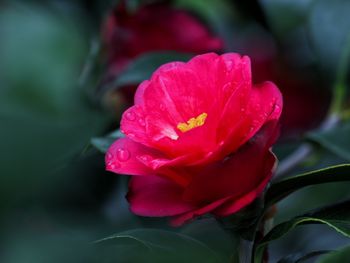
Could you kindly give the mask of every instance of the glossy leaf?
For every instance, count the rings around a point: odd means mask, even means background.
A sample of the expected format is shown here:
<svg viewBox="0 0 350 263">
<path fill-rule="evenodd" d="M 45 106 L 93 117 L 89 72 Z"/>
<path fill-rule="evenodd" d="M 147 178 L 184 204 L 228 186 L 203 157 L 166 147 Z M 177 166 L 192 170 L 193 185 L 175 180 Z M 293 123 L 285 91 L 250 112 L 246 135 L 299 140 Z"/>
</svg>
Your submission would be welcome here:
<svg viewBox="0 0 350 263">
<path fill-rule="evenodd" d="M 319 263 L 341 263 L 348 262 L 350 258 L 350 246 L 348 246 L 336 251 L 335 251 L 324 256 L 317 262 Z"/>
<path fill-rule="evenodd" d="M 7 149 L 0 162 L 0 207 L 10 207 L 15 203 L 28 202 L 28 198 L 53 187 L 59 189 L 59 183 L 66 182 L 69 174 L 62 171 L 82 150 L 91 138 L 102 131 L 108 121 L 105 114 L 96 110 L 86 101 L 82 90 L 78 87 L 77 82 L 86 54 L 88 44 L 81 29 L 77 25 L 72 18 L 63 17 L 60 14 L 23 2 L 16 4 L 11 4 L 0 10 L 0 33 L 1 37 L 0 54 L 1 81 L 0 96 L 0 118 L 1 122 L 0 137 L 0 149 Z"/>
<path fill-rule="evenodd" d="M 286 256 L 279 260 L 277 263 L 300 263 L 305 262 L 310 259 L 328 253 L 332 251 L 328 250 L 321 250 L 319 251 L 314 251 L 309 253 L 305 255 L 300 255 L 299 253 Z"/>
<path fill-rule="evenodd" d="M 119 129 L 109 134 L 104 137 L 96 137 L 91 139 L 91 144 L 98 150 L 103 153 L 106 153 L 109 147 L 119 138 L 125 137 L 123 136 L 125 135 L 121 133 Z"/>
<path fill-rule="evenodd" d="M 350 9 L 350 2 L 346 0 L 336 0 L 332 1 L 324 0 L 318 0 L 320 1 L 315 1 L 309 17 L 308 25 L 312 44 L 323 66 L 330 70 L 337 69 L 343 51 L 350 42 L 350 15 L 349 17 Z"/>
<path fill-rule="evenodd" d="M 350 181 L 350 164 L 342 164 L 338 165 L 329 167 L 305 173 L 295 176 L 290 177 L 275 183 L 271 185 L 271 186 L 266 193 L 265 198 L 265 207 L 269 207 L 270 205 L 274 204 L 290 194 L 298 190 L 308 186 L 327 183 L 343 181 Z"/>
<path fill-rule="evenodd" d="M 118 261 L 123 262 L 206 262 L 211 263 L 218 262 L 222 262 L 216 253 L 204 244 L 186 235 L 163 230 L 151 229 L 136 229 L 123 232 L 103 239 L 96 242 L 99 245 L 113 247 L 112 253 L 119 253 Z"/>
<path fill-rule="evenodd" d="M 311 6 L 313 0 L 286 0 L 282 1 L 278 0 L 259 0 L 267 17 L 268 22 L 275 34 L 282 37 L 290 32 L 297 27 L 302 26 L 308 13 Z"/>
<path fill-rule="evenodd" d="M 346 160 L 350 161 L 350 122 L 347 122 L 329 131 L 312 132 L 308 134 L 308 139 L 309 139 L 319 144 L 331 152 Z"/>
<path fill-rule="evenodd" d="M 238 262 L 238 260 L 234 261 L 238 254 L 239 240 L 238 233 L 236 236 L 236 232 L 230 231 L 217 220 L 212 217 L 202 218 L 200 220 L 196 220 L 186 225 L 182 228 L 181 233 L 192 237 L 204 243 L 213 250 L 221 257 L 224 262 Z"/>
<path fill-rule="evenodd" d="M 339 233 L 345 236 L 350 238 L 350 200 L 348 200 L 343 202 L 321 208 L 297 217 L 285 222 L 283 222 L 274 227 L 257 245 L 255 253 L 255 262 L 261 262 L 263 255 L 264 250 L 269 242 L 280 238 L 295 228 L 300 225 L 311 224 L 324 224 L 332 228 Z"/>
<path fill-rule="evenodd" d="M 189 54 L 179 53 L 172 51 L 166 52 L 154 52 L 146 53 L 140 56 L 134 60 L 128 65 L 126 69 L 122 71 L 120 75 L 118 75 L 113 83 L 113 88 L 121 87 L 127 85 L 134 85 L 138 84 L 144 80 L 149 79 L 152 73 L 160 66 L 168 62 L 175 61 L 186 61 L 192 56 Z"/>
</svg>

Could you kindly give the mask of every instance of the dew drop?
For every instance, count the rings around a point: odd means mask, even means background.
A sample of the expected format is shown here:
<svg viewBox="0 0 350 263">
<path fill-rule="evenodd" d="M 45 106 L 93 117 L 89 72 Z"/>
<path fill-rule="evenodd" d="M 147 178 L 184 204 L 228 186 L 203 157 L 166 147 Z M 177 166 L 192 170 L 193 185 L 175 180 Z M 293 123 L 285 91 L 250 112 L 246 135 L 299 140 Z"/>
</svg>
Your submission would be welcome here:
<svg viewBox="0 0 350 263">
<path fill-rule="evenodd" d="M 108 152 L 106 155 L 106 159 L 107 163 L 111 162 L 113 158 L 113 155 L 112 154 Z"/>
<path fill-rule="evenodd" d="M 126 117 L 128 120 L 133 121 L 136 119 L 135 113 L 131 111 L 130 111 L 126 113 Z"/>
<path fill-rule="evenodd" d="M 276 99 L 275 98 L 271 100 L 273 101 L 270 102 L 270 106 L 273 107 L 274 107 L 276 103 Z"/>
<path fill-rule="evenodd" d="M 160 104 L 159 106 L 161 111 L 165 111 L 165 105 L 164 104 Z"/>
<path fill-rule="evenodd" d="M 209 157 L 213 155 L 214 153 L 215 152 L 211 151 L 207 153 L 206 156 L 207 157 Z"/>
<path fill-rule="evenodd" d="M 147 163 L 151 161 L 152 159 L 152 157 L 148 155 L 139 155 L 141 156 L 137 156 L 137 160 L 138 159 L 143 163 Z"/>
<path fill-rule="evenodd" d="M 114 162 L 112 161 L 107 164 L 108 169 L 113 169 L 111 170 L 117 169 L 121 167 L 120 163 L 119 163 L 115 161 Z"/>
<path fill-rule="evenodd" d="M 130 159 L 130 153 L 127 149 L 123 149 L 121 148 L 117 150 L 117 157 L 119 161 L 124 162 Z"/>
<path fill-rule="evenodd" d="M 279 113 L 281 110 L 280 106 L 276 104 L 275 105 L 275 109 L 274 109 L 276 113 Z"/>
<path fill-rule="evenodd" d="M 146 123 L 144 119 L 142 118 L 141 117 L 138 121 L 139 125 L 143 127 L 146 126 Z"/>
<path fill-rule="evenodd" d="M 127 136 L 130 138 L 134 138 L 137 136 L 133 133 L 127 133 Z"/>
</svg>

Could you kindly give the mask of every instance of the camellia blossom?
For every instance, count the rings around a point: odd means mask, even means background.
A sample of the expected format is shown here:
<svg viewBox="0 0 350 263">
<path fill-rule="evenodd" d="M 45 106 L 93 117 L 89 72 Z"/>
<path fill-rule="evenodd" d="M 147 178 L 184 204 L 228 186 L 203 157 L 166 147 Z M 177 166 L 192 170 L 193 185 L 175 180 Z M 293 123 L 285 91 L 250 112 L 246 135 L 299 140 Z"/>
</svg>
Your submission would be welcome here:
<svg viewBox="0 0 350 263">
<path fill-rule="evenodd" d="M 277 160 L 270 149 L 278 135 L 278 122 L 282 108 L 282 95 L 272 81 L 253 86 L 249 58 L 235 53 L 229 53 L 221 55 L 210 53 L 196 56 L 188 62 L 173 62 L 164 65 L 154 72 L 151 78 L 140 84 L 135 95 L 135 105 L 125 111 L 121 121 L 121 130 L 126 136 L 113 143 L 106 155 L 106 169 L 114 173 L 131 175 L 127 198 L 133 213 L 144 216 L 170 216 L 172 225 L 179 225 L 198 216 L 208 213 L 221 217 L 229 215 L 238 211 L 249 204 L 260 195 L 270 180 Z"/>
</svg>

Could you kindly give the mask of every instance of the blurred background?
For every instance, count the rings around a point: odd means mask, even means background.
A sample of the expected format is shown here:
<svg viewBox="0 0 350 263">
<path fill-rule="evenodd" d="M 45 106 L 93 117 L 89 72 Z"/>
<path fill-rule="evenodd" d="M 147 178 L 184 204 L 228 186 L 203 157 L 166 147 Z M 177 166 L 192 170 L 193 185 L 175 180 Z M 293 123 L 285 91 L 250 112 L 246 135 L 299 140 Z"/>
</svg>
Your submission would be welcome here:
<svg viewBox="0 0 350 263">
<path fill-rule="evenodd" d="M 143 0 L 113 1 L 76 0 L 18 1 L 0 0 L 0 261 L 8 263 L 75 262 L 137 262 L 126 247 L 111 251 L 94 246 L 92 242 L 118 232 L 143 227 L 169 228 L 165 219 L 152 219 L 136 217 L 130 213 L 125 198 L 127 178 L 104 172 L 104 149 L 120 135 L 117 131 L 122 111 L 131 105 L 136 85 L 150 76 L 151 72 L 163 63 L 174 60 L 186 60 L 194 55 L 209 52 L 237 52 L 251 56 L 254 83 L 270 80 L 276 83 L 282 91 L 285 105 L 281 125 L 281 138 L 275 149 L 280 161 L 307 140 L 317 149 L 289 174 L 294 174 L 330 165 L 350 161 L 350 115 L 346 87 L 349 83 L 348 64 L 350 55 L 350 2 L 345 0 L 328 1 L 324 0 L 177 0 L 169 1 Z M 335 248 L 346 244 L 346 240 L 324 227 L 316 226 L 307 228 L 302 227 L 286 236 L 283 241 L 270 247 L 271 263 L 290 253 Z M 308 210 L 350 196 L 348 183 L 340 183 L 304 189 L 281 203 L 275 221 L 280 222 Z M 218 250 L 224 260 L 228 260 L 235 243 L 210 218 L 171 231 L 187 234 L 204 242 L 214 250 Z M 337 112 L 342 122 L 329 132 L 317 129 L 330 117 L 330 112 Z"/>
</svg>

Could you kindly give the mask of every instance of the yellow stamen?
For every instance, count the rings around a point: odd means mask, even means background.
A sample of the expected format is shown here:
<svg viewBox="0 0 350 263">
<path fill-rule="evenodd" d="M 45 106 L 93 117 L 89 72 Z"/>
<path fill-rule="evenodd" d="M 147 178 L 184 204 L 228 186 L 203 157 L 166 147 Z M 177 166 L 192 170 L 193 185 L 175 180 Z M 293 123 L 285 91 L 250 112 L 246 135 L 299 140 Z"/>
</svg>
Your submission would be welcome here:
<svg viewBox="0 0 350 263">
<path fill-rule="evenodd" d="M 191 118 L 186 122 L 188 123 L 179 123 L 177 126 L 178 129 L 182 132 L 186 132 L 193 129 L 194 128 L 199 127 L 203 125 L 204 125 L 205 121 L 207 117 L 207 113 L 202 113 L 195 118 Z"/>
</svg>

